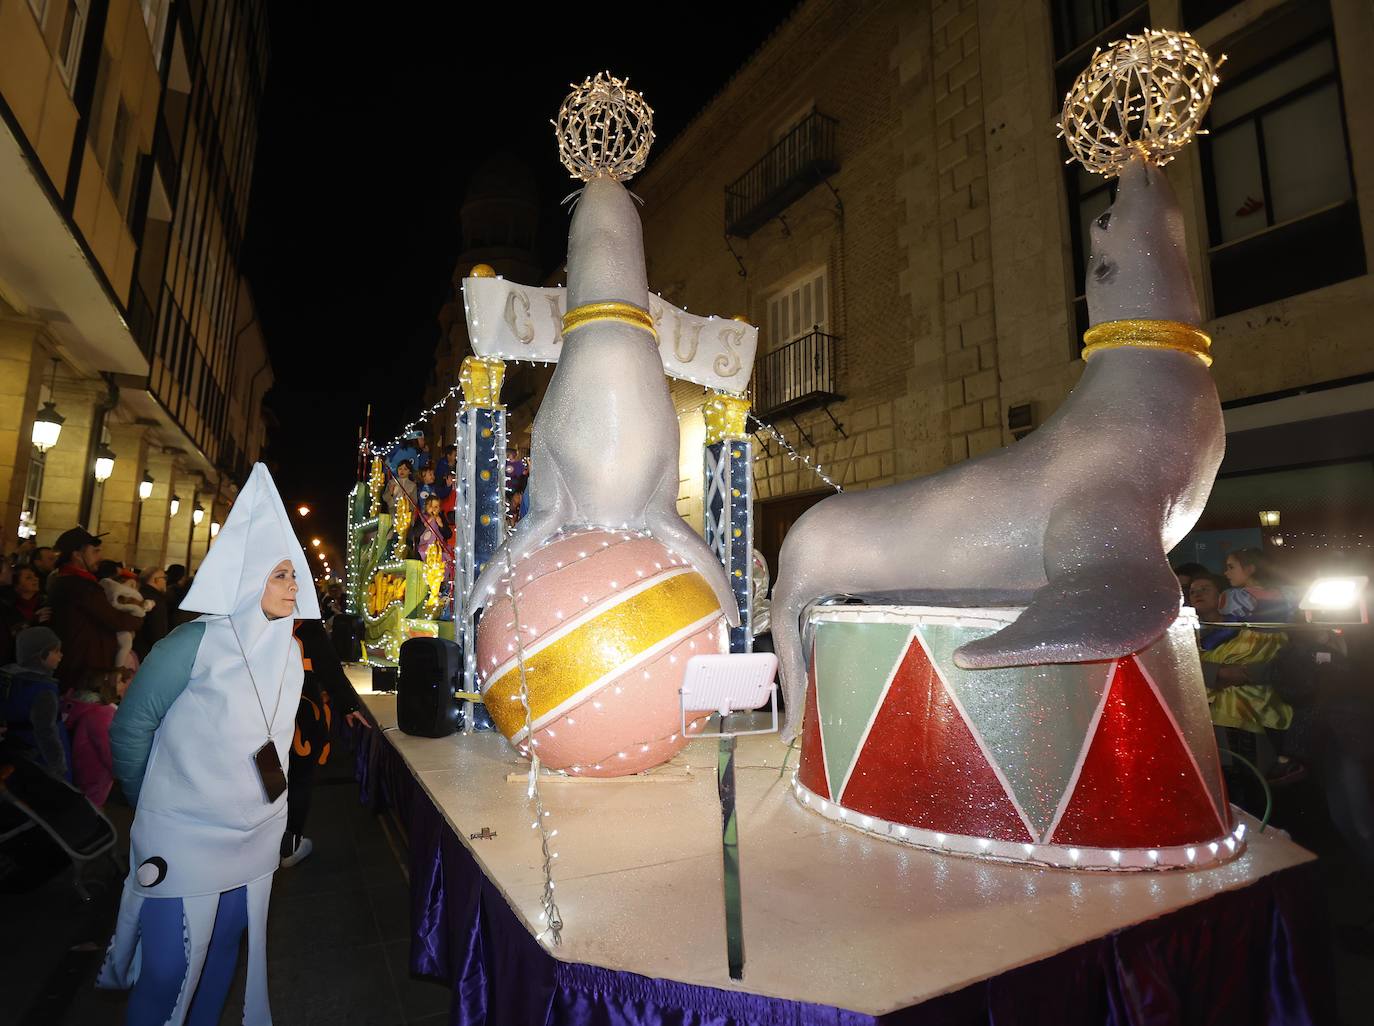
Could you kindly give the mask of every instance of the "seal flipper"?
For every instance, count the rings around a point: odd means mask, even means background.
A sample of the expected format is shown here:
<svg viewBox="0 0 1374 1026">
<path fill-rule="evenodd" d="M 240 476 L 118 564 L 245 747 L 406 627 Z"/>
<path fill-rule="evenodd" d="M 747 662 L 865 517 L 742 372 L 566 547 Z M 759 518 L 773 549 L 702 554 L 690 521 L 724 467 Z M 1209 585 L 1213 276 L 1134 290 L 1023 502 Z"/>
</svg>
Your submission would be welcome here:
<svg viewBox="0 0 1374 1026">
<path fill-rule="evenodd" d="M 723 566 L 709 546 L 674 510 L 667 515 L 659 515 L 653 510 L 645 510 L 645 524 L 650 534 L 688 561 L 711 587 L 731 628 L 740 626 L 740 613 Z"/>
<path fill-rule="evenodd" d="M 1045 559 L 1048 583 L 1037 591 L 1018 620 L 995 634 L 964 645 L 953 653 L 956 665 L 965 669 L 984 669 L 1047 663 L 1075 663 L 1119 658 L 1143 649 L 1163 634 L 1179 615 L 1181 597 L 1177 580 L 1169 566 L 1158 535 L 1159 517 L 1148 510 L 1148 500 L 1142 495 L 1123 495 L 1119 488 L 1110 495 L 1073 495 L 1073 508 L 1062 507 L 1053 514 L 1045 537 Z M 1135 510 L 1132 522 L 1092 516 L 1105 509 Z"/>
</svg>

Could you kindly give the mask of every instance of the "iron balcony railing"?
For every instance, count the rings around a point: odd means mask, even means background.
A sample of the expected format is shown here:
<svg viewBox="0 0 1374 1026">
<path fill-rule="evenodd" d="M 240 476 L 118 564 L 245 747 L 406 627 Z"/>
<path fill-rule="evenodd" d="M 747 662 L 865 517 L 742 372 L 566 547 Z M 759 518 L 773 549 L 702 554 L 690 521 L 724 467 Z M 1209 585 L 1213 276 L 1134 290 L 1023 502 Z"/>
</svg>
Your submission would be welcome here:
<svg viewBox="0 0 1374 1026">
<path fill-rule="evenodd" d="M 795 126 L 755 164 L 725 190 L 726 234 L 742 237 L 749 236 L 828 176 L 839 170 L 835 146 L 837 120 L 814 112 Z"/>
<path fill-rule="evenodd" d="M 817 329 L 772 352 L 765 354 L 755 367 L 755 407 L 761 417 L 794 411 L 807 406 L 819 405 L 839 398 L 836 383 L 838 338 Z"/>
</svg>

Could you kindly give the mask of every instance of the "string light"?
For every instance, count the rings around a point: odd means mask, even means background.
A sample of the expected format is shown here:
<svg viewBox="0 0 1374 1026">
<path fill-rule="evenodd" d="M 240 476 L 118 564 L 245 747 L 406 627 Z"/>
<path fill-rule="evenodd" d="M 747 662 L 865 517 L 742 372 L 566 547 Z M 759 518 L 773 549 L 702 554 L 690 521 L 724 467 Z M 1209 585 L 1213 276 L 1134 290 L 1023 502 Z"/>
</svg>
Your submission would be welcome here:
<svg viewBox="0 0 1374 1026">
<path fill-rule="evenodd" d="M 502 550 L 507 570 L 508 594 L 511 603 L 519 678 L 519 696 L 524 716 L 524 736 L 531 743 L 524 751 L 528 752 L 530 767 L 526 793 L 535 815 L 534 827 L 540 832 L 544 886 L 541 894 L 542 920 L 548 923 L 547 931 L 551 945 L 557 948 L 561 943 L 562 918 L 554 896 L 554 882 L 552 874 L 552 861 L 558 856 L 550 850 L 551 835 L 545 822 L 548 813 L 544 808 L 539 783 L 540 759 L 533 749 L 539 745 L 534 736 L 525 655 L 519 616 L 519 605 L 516 592 L 514 567 L 507 547 Z"/>
<path fill-rule="evenodd" d="M 793 447 L 781 433 L 773 426 L 763 421 L 751 412 L 747 416 L 750 422 L 766 432 L 778 443 L 794 462 L 800 462 L 809 468 L 823 481 L 837 492 L 843 492 L 843 488 L 825 473 L 821 467 Z"/>
<path fill-rule="evenodd" d="M 1120 174 L 1132 157 L 1139 154 L 1158 167 L 1166 164 L 1198 134 L 1205 133 L 1201 126 L 1219 79 L 1216 73 L 1225 56 L 1214 64 L 1205 50 L 1186 32 L 1146 29 L 1095 51 L 1091 60 L 1066 95 L 1058 128 L 1072 156 L 1087 169 L 1110 179 Z"/>
</svg>

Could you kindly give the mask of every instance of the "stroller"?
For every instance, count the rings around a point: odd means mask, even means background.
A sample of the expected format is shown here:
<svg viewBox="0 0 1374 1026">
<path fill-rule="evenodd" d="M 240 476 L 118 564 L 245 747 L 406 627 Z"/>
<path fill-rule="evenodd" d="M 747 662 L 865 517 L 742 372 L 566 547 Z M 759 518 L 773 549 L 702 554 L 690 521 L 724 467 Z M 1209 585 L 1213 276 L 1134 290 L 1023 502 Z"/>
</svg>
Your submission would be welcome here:
<svg viewBox="0 0 1374 1026">
<path fill-rule="evenodd" d="M 83 792 L 16 752 L 12 746 L 0 743 L 0 893 L 12 893 L 31 888 L 51 876 L 64 854 L 73 867 L 73 885 L 83 902 L 92 899 L 84 880 L 84 873 L 92 862 L 109 855 L 122 876 L 128 869 L 117 848 L 117 833 L 109 819 L 87 799 Z"/>
</svg>

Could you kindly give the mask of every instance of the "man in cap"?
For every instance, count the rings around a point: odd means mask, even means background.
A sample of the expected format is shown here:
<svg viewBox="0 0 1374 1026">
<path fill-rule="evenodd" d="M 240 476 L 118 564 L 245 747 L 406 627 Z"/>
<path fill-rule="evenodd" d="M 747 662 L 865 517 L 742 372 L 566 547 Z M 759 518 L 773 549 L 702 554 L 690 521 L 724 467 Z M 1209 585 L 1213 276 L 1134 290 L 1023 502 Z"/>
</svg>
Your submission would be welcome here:
<svg viewBox="0 0 1374 1026">
<path fill-rule="evenodd" d="M 63 642 L 63 660 L 56 673 L 64 688 L 87 686 L 91 676 L 115 670 L 118 645 L 116 633 L 123 630 L 136 631 L 142 626 L 139 617 L 113 608 L 93 573 L 101 560 L 101 537 L 78 527 L 62 533 L 54 544 L 58 553 L 57 566 L 49 586 L 49 602 L 53 610 L 52 625 Z"/>
</svg>

